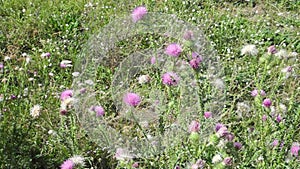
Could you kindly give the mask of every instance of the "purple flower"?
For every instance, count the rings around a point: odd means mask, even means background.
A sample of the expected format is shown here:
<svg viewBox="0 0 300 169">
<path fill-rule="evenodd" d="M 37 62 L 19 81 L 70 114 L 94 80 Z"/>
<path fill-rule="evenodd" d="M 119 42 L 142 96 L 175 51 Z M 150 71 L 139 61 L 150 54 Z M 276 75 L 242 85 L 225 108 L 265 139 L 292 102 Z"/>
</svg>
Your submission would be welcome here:
<svg viewBox="0 0 300 169">
<path fill-rule="evenodd" d="M 140 20 L 147 14 L 147 10 L 146 7 L 142 6 L 135 8 L 132 13 L 131 15 L 134 23 L 135 22 L 136 22 Z"/>
<path fill-rule="evenodd" d="M 240 150 L 242 148 L 242 144 L 239 142 L 234 142 L 234 144 L 233 144 L 236 149 Z"/>
<path fill-rule="evenodd" d="M 128 93 L 123 97 L 123 101 L 129 106 L 135 107 L 139 105 L 141 101 L 141 100 L 140 96 L 134 93 Z"/>
<path fill-rule="evenodd" d="M 193 32 L 189 30 L 185 32 L 183 36 L 184 39 L 187 40 L 191 40 L 193 37 Z"/>
<path fill-rule="evenodd" d="M 234 134 L 230 133 L 229 133 L 227 134 L 226 134 L 225 138 L 229 141 L 233 141 L 234 137 L 235 137 Z"/>
<path fill-rule="evenodd" d="M 170 56 L 177 57 L 181 54 L 182 50 L 181 46 L 175 43 L 168 45 L 165 51 L 166 54 Z"/>
<path fill-rule="evenodd" d="M 71 97 L 72 97 L 73 93 L 73 91 L 71 90 L 66 90 L 62 92 L 60 98 L 62 101 L 63 101 Z"/>
<path fill-rule="evenodd" d="M 42 53 L 41 56 L 42 58 L 46 58 L 47 57 L 48 58 L 52 55 L 48 52 L 46 53 Z"/>
<path fill-rule="evenodd" d="M 212 113 L 210 112 L 204 112 L 204 117 L 207 118 L 211 118 L 212 117 Z"/>
<path fill-rule="evenodd" d="M 251 92 L 251 96 L 255 97 L 256 96 L 258 95 L 258 90 L 256 89 Z"/>
<path fill-rule="evenodd" d="M 193 57 L 192 61 L 191 59 L 189 63 L 192 68 L 194 69 L 198 69 L 201 62 L 202 62 L 202 58 L 200 57 L 198 53 L 194 52 L 192 52 L 192 59 Z"/>
<path fill-rule="evenodd" d="M 151 64 L 155 64 L 156 60 L 156 57 L 154 55 L 151 59 Z"/>
<path fill-rule="evenodd" d="M 268 108 L 272 105 L 272 101 L 268 98 L 267 98 L 263 100 L 263 106 Z"/>
<path fill-rule="evenodd" d="M 260 90 L 260 94 L 261 96 L 265 96 L 266 94 L 264 90 Z"/>
<path fill-rule="evenodd" d="M 138 162 L 134 162 L 132 165 L 133 168 L 138 168 L 139 167 L 139 163 Z"/>
<path fill-rule="evenodd" d="M 273 145 L 274 147 L 278 146 L 279 142 L 276 138 L 272 143 L 272 147 Z"/>
<path fill-rule="evenodd" d="M 206 162 L 204 160 L 200 159 L 198 159 L 196 163 L 197 164 L 199 168 L 203 168 L 205 166 Z"/>
<path fill-rule="evenodd" d="M 262 121 L 266 121 L 267 117 L 268 116 L 264 115 L 262 117 Z"/>
<path fill-rule="evenodd" d="M 267 49 L 269 54 L 273 54 L 277 53 L 277 51 L 274 45 L 271 46 L 267 48 L 269 49 Z"/>
<path fill-rule="evenodd" d="M 290 153 L 294 156 L 298 156 L 298 153 L 300 149 L 300 147 L 298 143 L 293 143 L 293 144 L 290 151 L 292 152 Z"/>
<path fill-rule="evenodd" d="M 87 89 L 85 88 L 81 88 L 80 91 L 81 95 L 82 94 L 86 93 Z"/>
<path fill-rule="evenodd" d="M 220 123 L 217 123 L 215 127 L 215 131 L 217 132 L 221 127 L 224 127 L 224 125 Z"/>
<path fill-rule="evenodd" d="M 61 115 L 66 115 L 67 114 L 67 110 L 65 109 L 61 109 L 60 112 Z"/>
<path fill-rule="evenodd" d="M 162 78 L 163 84 L 170 86 L 174 86 L 177 85 L 180 79 L 176 73 L 172 72 L 168 72 L 164 74 L 163 74 Z"/>
<path fill-rule="evenodd" d="M 17 98 L 16 96 L 12 94 L 11 97 L 12 101 L 13 100 Z"/>
<path fill-rule="evenodd" d="M 3 63 L 0 63 L 0 69 L 3 69 L 4 67 Z"/>
<path fill-rule="evenodd" d="M 281 114 L 277 115 L 276 120 L 279 124 L 280 123 L 282 119 L 281 115 L 279 115 Z"/>
<path fill-rule="evenodd" d="M 102 106 L 94 106 L 93 109 L 96 113 L 96 115 L 97 117 L 102 116 L 106 113 L 105 112 Z"/>
<path fill-rule="evenodd" d="M 59 167 L 62 169 L 73 169 L 73 168 L 75 165 L 72 160 L 68 160 L 64 161 L 64 163 Z"/>
<path fill-rule="evenodd" d="M 224 157 L 223 164 L 226 166 L 231 166 L 232 164 L 232 158 L 230 157 L 226 157 L 225 159 Z"/>
<path fill-rule="evenodd" d="M 189 131 L 190 133 L 194 132 L 198 132 L 200 129 L 200 123 L 197 121 L 193 120 L 189 126 Z"/>
<path fill-rule="evenodd" d="M 222 137 L 226 136 L 229 132 L 227 128 L 228 127 L 223 126 L 216 132 L 218 133 L 216 133 L 218 137 Z"/>
<path fill-rule="evenodd" d="M 173 168 L 176 169 L 180 169 L 180 166 L 177 165 Z"/>
</svg>

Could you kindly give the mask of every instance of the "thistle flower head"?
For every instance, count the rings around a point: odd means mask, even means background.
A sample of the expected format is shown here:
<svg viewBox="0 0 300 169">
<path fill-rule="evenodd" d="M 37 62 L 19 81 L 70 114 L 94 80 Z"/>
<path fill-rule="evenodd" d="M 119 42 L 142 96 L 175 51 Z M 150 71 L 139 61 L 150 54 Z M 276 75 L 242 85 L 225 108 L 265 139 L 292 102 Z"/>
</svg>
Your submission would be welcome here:
<svg viewBox="0 0 300 169">
<path fill-rule="evenodd" d="M 134 93 L 128 93 L 124 95 L 123 100 L 128 106 L 136 107 L 137 106 L 140 104 L 141 100 L 140 96 Z"/>
<path fill-rule="evenodd" d="M 275 45 L 273 45 L 269 47 L 268 48 L 267 50 L 269 54 L 275 54 L 277 51 Z"/>
<path fill-rule="evenodd" d="M 137 22 L 143 18 L 147 13 L 147 11 L 146 7 L 142 6 L 140 6 L 136 8 L 132 11 L 131 17 L 132 15 L 133 22 Z"/>
<path fill-rule="evenodd" d="M 263 100 L 263 106 L 269 108 L 272 104 L 272 103 L 271 99 L 267 98 Z"/>
<path fill-rule="evenodd" d="M 181 54 L 182 50 L 181 46 L 175 43 L 168 45 L 166 49 L 165 48 L 165 53 L 170 56 L 175 57 L 177 57 Z"/>
<path fill-rule="evenodd" d="M 200 129 L 200 123 L 198 121 L 194 120 L 193 120 L 189 126 L 189 131 L 190 133 L 194 132 L 198 132 Z"/>
<path fill-rule="evenodd" d="M 62 92 L 60 98 L 62 101 L 63 101 L 68 98 L 72 97 L 73 93 L 73 91 L 71 90 L 66 90 Z"/>
<path fill-rule="evenodd" d="M 176 73 L 172 72 L 166 72 L 168 73 L 163 74 L 162 79 L 163 84 L 170 86 L 176 86 L 178 83 L 180 79 L 178 75 Z"/>
<path fill-rule="evenodd" d="M 59 167 L 62 169 L 73 169 L 73 168 L 75 165 L 73 161 L 68 159 L 69 160 L 64 161 L 62 165 Z"/>
</svg>

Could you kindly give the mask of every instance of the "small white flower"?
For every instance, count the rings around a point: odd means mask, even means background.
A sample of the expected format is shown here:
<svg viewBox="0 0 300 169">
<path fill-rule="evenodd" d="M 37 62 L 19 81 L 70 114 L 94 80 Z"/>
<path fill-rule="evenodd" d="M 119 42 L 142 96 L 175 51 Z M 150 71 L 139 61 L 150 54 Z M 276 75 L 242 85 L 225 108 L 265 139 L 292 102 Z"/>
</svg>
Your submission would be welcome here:
<svg viewBox="0 0 300 169">
<path fill-rule="evenodd" d="M 41 107 L 40 105 L 35 105 L 31 108 L 30 115 L 34 118 L 35 118 L 39 116 L 40 115 Z"/>
<path fill-rule="evenodd" d="M 45 58 L 50 57 L 51 54 L 48 52 L 47 53 L 43 53 L 41 54 L 41 58 Z"/>
<path fill-rule="evenodd" d="M 71 65 L 72 61 L 68 60 L 62 60 L 60 64 L 60 66 L 61 68 L 72 67 L 72 63 Z"/>
<path fill-rule="evenodd" d="M 89 85 L 93 85 L 95 83 L 90 79 L 88 80 L 86 80 L 85 83 Z"/>
<path fill-rule="evenodd" d="M 84 166 L 84 157 L 77 155 L 74 156 L 68 159 L 71 160 L 76 166 L 81 165 L 79 166 Z"/>
<path fill-rule="evenodd" d="M 287 112 L 287 108 L 284 104 L 280 103 L 279 105 L 279 109 L 280 109 L 282 113 L 286 113 Z"/>
<path fill-rule="evenodd" d="M 212 163 L 218 163 L 222 161 L 222 157 L 218 154 L 216 154 L 212 159 Z"/>
<path fill-rule="evenodd" d="M 63 104 L 67 106 L 72 105 L 74 102 L 74 98 L 70 98 L 72 97 L 65 99 L 62 101 L 62 105 Z"/>
<path fill-rule="evenodd" d="M 215 79 L 213 83 L 216 88 L 219 89 L 223 89 L 225 86 L 224 82 L 222 81 L 224 80 L 219 79 Z"/>
<path fill-rule="evenodd" d="M 244 115 L 248 115 L 248 114 L 251 110 L 250 106 L 244 102 L 238 102 L 237 105 L 237 113 L 240 118 L 244 117 L 242 116 Z"/>
<path fill-rule="evenodd" d="M 50 71 L 49 76 L 53 77 L 55 75 L 51 72 Z"/>
<path fill-rule="evenodd" d="M 292 71 L 292 67 L 290 66 L 287 67 L 281 70 L 281 72 L 286 73 L 291 72 Z"/>
<path fill-rule="evenodd" d="M 246 45 L 242 48 L 241 53 L 242 55 L 246 55 L 255 56 L 258 54 L 258 50 L 255 45 Z"/>
<path fill-rule="evenodd" d="M 140 84 L 144 84 L 149 82 L 151 78 L 150 77 L 149 75 L 143 75 L 139 77 L 138 80 L 139 85 Z"/>
<path fill-rule="evenodd" d="M 0 101 L 1 103 L 4 99 L 4 97 L 2 93 L 0 96 Z"/>
<path fill-rule="evenodd" d="M 24 57 L 28 56 L 27 53 L 22 53 L 21 56 Z"/>
<path fill-rule="evenodd" d="M 25 60 L 26 62 L 27 65 L 31 60 L 31 59 L 28 55 L 28 58 L 27 56 Z"/>
<path fill-rule="evenodd" d="M 288 56 L 288 52 L 286 50 L 283 49 L 279 50 L 276 54 L 275 52 L 275 56 L 276 56 L 281 59 L 289 57 Z"/>
<path fill-rule="evenodd" d="M 72 76 L 77 77 L 81 74 L 78 72 L 74 72 L 73 71 Z"/>
<path fill-rule="evenodd" d="M 129 152 L 128 150 L 121 148 L 117 148 L 115 155 L 115 157 L 118 161 L 119 160 L 123 161 L 132 159 L 133 157 Z"/>
<path fill-rule="evenodd" d="M 7 61 L 11 59 L 9 56 L 5 56 L 4 61 Z"/>
<path fill-rule="evenodd" d="M 55 135 L 57 133 L 53 130 L 49 130 L 48 133 L 50 135 Z"/>
<path fill-rule="evenodd" d="M 298 55 L 298 53 L 296 52 L 291 52 L 290 54 L 289 52 L 289 57 L 297 57 Z"/>
</svg>

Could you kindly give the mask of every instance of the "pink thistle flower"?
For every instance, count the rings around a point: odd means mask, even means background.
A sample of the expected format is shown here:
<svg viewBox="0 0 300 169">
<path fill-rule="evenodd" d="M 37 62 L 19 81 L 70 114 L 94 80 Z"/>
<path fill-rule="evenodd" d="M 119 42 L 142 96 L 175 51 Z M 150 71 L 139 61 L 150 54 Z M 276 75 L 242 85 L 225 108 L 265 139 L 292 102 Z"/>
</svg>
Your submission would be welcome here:
<svg viewBox="0 0 300 169">
<path fill-rule="evenodd" d="M 215 127 L 215 131 L 217 132 L 221 127 L 224 127 L 224 125 L 220 123 L 217 123 Z"/>
<path fill-rule="evenodd" d="M 279 141 L 276 139 L 272 142 L 272 146 L 275 147 L 279 145 Z"/>
<path fill-rule="evenodd" d="M 242 148 L 242 144 L 239 142 L 234 142 L 234 144 L 233 144 L 236 149 L 240 150 Z"/>
<path fill-rule="evenodd" d="M 151 64 L 155 64 L 156 62 L 156 57 L 153 56 L 151 59 Z"/>
<path fill-rule="evenodd" d="M 269 47 L 268 46 L 268 50 L 267 48 L 269 54 L 273 54 L 277 53 L 276 47 L 273 45 Z"/>
<path fill-rule="evenodd" d="M 232 158 L 230 157 L 226 157 L 225 159 L 224 157 L 223 164 L 226 166 L 231 166 L 232 164 Z"/>
<path fill-rule="evenodd" d="M 269 108 L 272 104 L 272 103 L 271 99 L 267 98 L 263 100 L 263 106 Z"/>
<path fill-rule="evenodd" d="M 280 114 L 276 117 L 276 120 L 279 124 L 282 120 L 282 118 Z"/>
<path fill-rule="evenodd" d="M 60 98 L 62 101 L 63 101 L 71 97 L 72 97 L 73 93 L 73 91 L 71 90 L 66 90 L 62 92 Z"/>
<path fill-rule="evenodd" d="M 292 155 L 297 157 L 300 149 L 300 147 L 298 143 L 293 143 L 293 144 L 290 150 Z"/>
<path fill-rule="evenodd" d="M 260 94 L 261 96 L 265 96 L 266 94 L 264 90 L 260 90 Z"/>
<path fill-rule="evenodd" d="M 212 117 L 212 113 L 210 112 L 204 112 L 204 117 L 207 118 L 211 118 Z"/>
<path fill-rule="evenodd" d="M 182 50 L 181 46 L 175 43 L 168 45 L 165 51 L 166 54 L 170 56 L 177 57 L 181 54 Z"/>
<path fill-rule="evenodd" d="M 189 131 L 190 133 L 194 132 L 198 132 L 200 129 L 200 123 L 197 121 L 193 120 L 189 126 Z"/>
<path fill-rule="evenodd" d="M 162 78 L 163 84 L 170 86 L 176 86 L 178 83 L 180 79 L 176 73 L 170 72 L 166 72 L 168 73 L 163 74 Z"/>
<path fill-rule="evenodd" d="M 266 121 L 267 117 L 268 116 L 264 115 L 262 117 L 262 121 Z"/>
<path fill-rule="evenodd" d="M 139 167 L 139 163 L 138 162 L 134 162 L 132 165 L 133 168 L 138 168 Z"/>
<path fill-rule="evenodd" d="M 227 127 L 224 126 L 222 127 L 218 130 L 216 134 L 217 134 L 218 137 L 222 137 L 226 136 L 229 132 L 227 128 Z"/>
<path fill-rule="evenodd" d="M 96 115 L 97 117 L 102 116 L 106 113 L 105 112 L 102 106 L 95 106 L 91 109 L 94 109 L 92 110 L 96 112 Z"/>
<path fill-rule="evenodd" d="M 123 101 L 128 105 L 134 107 L 138 106 L 140 104 L 141 100 L 140 96 L 134 93 L 128 93 L 123 97 Z"/>
<path fill-rule="evenodd" d="M 194 69 L 198 69 L 201 62 L 202 62 L 202 58 L 200 57 L 198 53 L 194 52 L 192 52 L 192 59 L 193 57 L 192 61 L 191 59 L 189 63 L 192 68 Z"/>
<path fill-rule="evenodd" d="M 134 23 L 135 21 L 135 23 L 140 20 L 147 14 L 147 10 L 146 7 L 142 6 L 135 8 L 132 13 L 131 15 L 133 20 Z"/>
<path fill-rule="evenodd" d="M 87 89 L 85 88 L 81 88 L 80 91 L 81 95 L 82 94 L 86 93 Z"/>
<path fill-rule="evenodd" d="M 258 90 L 256 89 L 251 92 L 251 96 L 256 97 L 258 94 Z"/>
<path fill-rule="evenodd" d="M 75 165 L 72 160 L 68 160 L 64 161 L 64 163 L 59 167 L 62 169 L 73 169 L 73 168 Z"/>
<path fill-rule="evenodd" d="M 227 134 L 226 134 L 225 138 L 229 141 L 233 141 L 234 137 L 235 137 L 234 134 L 230 133 L 229 133 Z"/>
<path fill-rule="evenodd" d="M 184 39 L 187 40 L 191 40 L 193 37 L 193 32 L 189 30 L 185 32 L 183 36 Z"/>
</svg>

